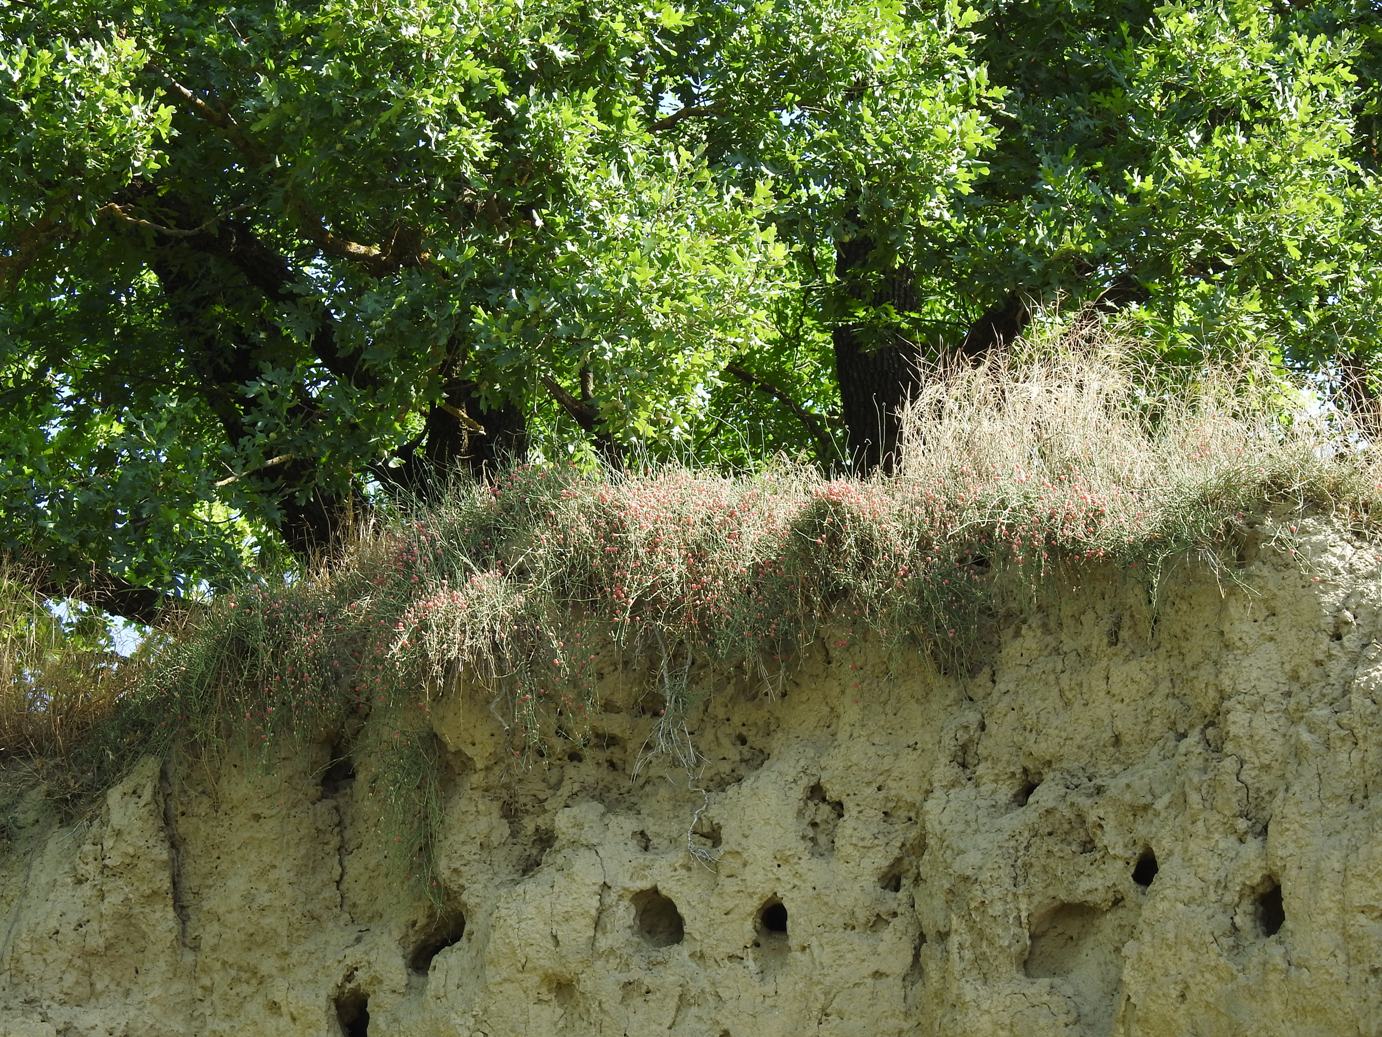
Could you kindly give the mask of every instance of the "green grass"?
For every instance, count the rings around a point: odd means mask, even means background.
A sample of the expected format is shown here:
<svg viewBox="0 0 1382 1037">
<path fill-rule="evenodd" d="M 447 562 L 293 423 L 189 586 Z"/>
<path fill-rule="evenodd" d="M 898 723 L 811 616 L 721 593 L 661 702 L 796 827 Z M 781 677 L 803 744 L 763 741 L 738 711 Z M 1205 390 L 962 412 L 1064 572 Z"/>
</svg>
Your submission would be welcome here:
<svg viewBox="0 0 1382 1037">
<path fill-rule="evenodd" d="M 334 565 L 292 580 L 266 580 L 224 596 L 156 645 L 72 738 L 5 742 L 75 800 L 109 785 L 142 753 L 217 753 L 326 742 L 363 730 L 381 761 L 375 790 L 410 870 L 428 884 L 440 795 L 428 710 L 461 674 L 492 697 L 521 757 L 560 731 L 578 737 L 595 709 L 595 667 L 614 646 L 662 701 L 654 743 L 691 763 L 693 735 L 684 729 L 691 667 L 736 668 L 761 677 L 766 693 L 828 622 L 919 652 L 942 669 L 972 666 L 995 616 L 1036 602 L 1048 579 L 1111 566 L 1143 579 L 1153 595 L 1167 567 L 1188 561 L 1232 576 L 1236 543 L 1265 511 L 1325 511 L 1371 535 L 1382 488 L 1375 454 L 1347 448 L 1348 430 L 1284 417 L 1280 382 L 1248 369 L 1217 369 L 1149 394 L 1147 378 L 1118 354 L 1084 350 L 1017 367 L 939 373 L 912 416 L 904 472 L 884 481 L 833 480 L 786 466 L 734 478 L 674 467 L 634 474 L 592 473 L 556 466 L 517 466 L 486 485 L 457 481 L 436 505 L 378 514 Z"/>
</svg>

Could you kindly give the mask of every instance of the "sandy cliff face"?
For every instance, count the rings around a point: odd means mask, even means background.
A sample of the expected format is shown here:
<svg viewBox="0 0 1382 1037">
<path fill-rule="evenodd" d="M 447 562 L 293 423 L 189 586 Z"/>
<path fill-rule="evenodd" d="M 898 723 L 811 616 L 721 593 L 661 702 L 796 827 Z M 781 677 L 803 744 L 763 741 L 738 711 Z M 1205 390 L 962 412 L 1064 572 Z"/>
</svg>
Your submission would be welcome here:
<svg viewBox="0 0 1382 1037">
<path fill-rule="evenodd" d="M 229 761 L 216 773 L 147 760 L 110 794 L 98 821 L 62 828 L 37 796 L 4 805 L 0 869 L 0 1035 L 44 1035 L 711 1035 L 1371 1035 L 1382 1033 L 1382 747 L 1382 593 L 1376 555 L 1318 527 L 1306 537 L 1315 574 L 1270 551 L 1247 562 L 1248 593 L 1188 572 L 1171 579 L 1155 619 L 1139 586 L 1110 574 L 1050 593 L 1030 617 L 1006 626 L 981 672 L 943 677 L 915 657 L 836 637 L 815 646 L 775 700 L 743 684 L 702 676 L 691 731 L 706 764 L 694 779 L 664 759 L 635 771 L 656 704 L 631 701 L 616 678 L 589 740 L 542 766 L 516 771 L 503 733 L 483 703 L 457 692 L 432 713 L 448 767 L 441 877 L 450 909 L 433 918 L 387 863 L 366 806 L 371 760 L 327 769 L 329 749 L 267 769 Z"/>
</svg>

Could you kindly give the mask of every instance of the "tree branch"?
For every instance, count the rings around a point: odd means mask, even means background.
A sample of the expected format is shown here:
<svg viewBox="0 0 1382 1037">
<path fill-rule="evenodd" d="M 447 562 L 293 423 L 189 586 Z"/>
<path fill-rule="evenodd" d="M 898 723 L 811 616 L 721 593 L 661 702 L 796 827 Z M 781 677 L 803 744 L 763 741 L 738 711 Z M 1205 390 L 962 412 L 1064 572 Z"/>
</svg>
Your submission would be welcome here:
<svg viewBox="0 0 1382 1037">
<path fill-rule="evenodd" d="M 256 264 L 253 238 L 238 238 L 224 220 L 215 229 L 190 238 L 174 238 L 153 248 L 150 261 L 169 305 L 169 314 L 182 330 L 182 352 L 196 380 L 195 387 L 221 425 L 228 442 L 236 446 L 257 434 L 258 417 L 252 403 L 239 389 L 260 375 L 260 344 L 257 325 L 247 329 L 225 319 L 238 300 L 226 296 L 225 278 L 205 277 L 206 256 L 233 260 L 241 269 L 247 263 L 246 279 L 272 297 L 276 291 L 288 292 L 271 267 Z M 315 490 L 316 473 L 314 460 L 293 457 L 236 477 L 272 502 L 277 511 L 276 528 L 290 549 L 301 558 L 312 558 L 333 549 L 348 520 L 351 500 L 348 492 Z M 311 398 L 301 391 L 289 409 L 289 421 L 309 427 L 321 418 Z M 332 326 L 328 323 L 314 335 L 314 343 L 330 357 L 334 348 Z M 263 321 L 262 316 L 252 316 L 248 321 Z"/>
<path fill-rule="evenodd" d="M 253 142 L 244 137 L 236 120 L 228 113 L 216 109 L 158 65 L 150 63 L 149 67 L 163 77 L 175 95 L 187 104 L 202 119 L 235 137 L 234 143 L 244 151 L 254 150 L 257 157 L 261 157 L 253 146 Z"/>
<path fill-rule="evenodd" d="M 297 199 L 290 196 L 288 208 L 296 218 L 297 230 L 325 254 L 357 263 L 375 276 L 383 277 L 408 267 L 428 265 L 432 257 L 412 235 L 395 234 L 387 248 L 357 242 L 327 229 L 325 217 L 312 212 Z M 174 95 L 199 118 L 211 125 L 246 158 L 276 179 L 283 180 L 284 173 L 258 143 L 247 134 L 233 116 L 213 106 L 162 68 L 151 66 L 161 75 Z"/>
<path fill-rule="evenodd" d="M 296 287 L 299 277 L 287 259 L 257 236 L 245 222 L 220 214 L 207 218 L 188 230 L 166 227 L 134 214 L 128 206 L 113 202 L 103 208 L 128 224 L 152 230 L 200 253 L 218 257 L 228 262 L 271 302 L 297 305 L 303 297 Z M 317 305 L 318 324 L 309 343 L 312 350 L 333 375 L 358 388 L 377 388 L 381 383 L 378 377 L 366 369 L 360 352 L 344 352 L 338 347 L 336 323 L 324 306 Z M 174 198 L 167 203 L 175 209 L 186 209 Z"/>
<path fill-rule="evenodd" d="M 124 578 L 93 569 L 90 573 L 81 575 L 44 572 L 31 584 L 33 591 L 41 597 L 51 600 L 74 599 L 105 612 L 145 624 L 153 624 L 171 601 L 154 588 L 136 584 Z"/>
<path fill-rule="evenodd" d="M 1116 276 L 1092 302 L 1083 307 L 1073 320 L 1069 334 L 1076 336 L 1092 326 L 1101 318 L 1110 316 L 1129 306 L 1146 301 L 1150 294 L 1141 281 L 1128 271 L 1123 271 Z"/>
<path fill-rule="evenodd" d="M 970 327 L 958 346 L 958 355 L 976 363 L 1014 341 L 1026 331 L 1035 315 L 1031 300 L 1018 290 L 1013 290 L 987 309 Z M 1145 301 L 1150 296 L 1146 286 L 1129 270 L 1117 274 L 1075 317 L 1072 331 L 1079 332 L 1102 316 L 1109 316 L 1129 306 Z M 1085 276 L 1092 275 L 1092 270 L 1085 270 Z"/>
<path fill-rule="evenodd" d="M 436 406 L 442 411 L 450 415 L 465 429 L 469 432 L 480 435 L 488 435 L 485 428 L 459 407 L 444 399 Z"/>
<path fill-rule="evenodd" d="M 719 108 L 715 103 L 687 105 L 654 122 L 649 125 L 650 132 L 664 132 L 673 128 L 688 119 L 708 117 L 719 113 Z"/>
<path fill-rule="evenodd" d="M 559 405 L 569 414 L 592 441 L 599 454 L 614 468 L 623 469 L 625 461 L 623 448 L 600 428 L 599 413 L 593 394 L 593 375 L 588 367 L 582 367 L 580 374 L 582 396 L 578 397 L 568 391 L 554 379 L 545 375 L 541 378 L 542 383 Z"/>
<path fill-rule="evenodd" d="M 557 402 L 576 422 L 581 429 L 588 434 L 594 434 L 597 418 L 597 414 L 593 407 L 568 391 L 550 376 L 542 375 L 541 380 L 543 385 Z"/>
<path fill-rule="evenodd" d="M 368 465 L 369 471 L 383 484 L 407 490 L 426 499 L 445 487 L 445 478 L 455 472 L 459 463 L 464 463 L 476 477 L 483 477 L 503 458 L 522 451 L 526 436 L 526 427 L 522 412 L 508 404 L 486 407 L 475 383 L 454 376 L 445 383 L 441 397 L 424 415 L 422 432 L 408 442 L 396 448 L 388 458 Z"/>
<path fill-rule="evenodd" d="M 140 227 L 161 235 L 176 238 L 195 238 L 217 224 L 226 214 L 213 215 L 195 227 L 186 229 L 166 226 L 132 214 L 128 208 L 120 203 L 111 201 L 97 210 L 96 215 L 110 215 L 127 224 Z M 237 206 L 232 212 L 244 211 L 245 206 Z"/>
<path fill-rule="evenodd" d="M 295 459 L 295 455 L 291 453 L 284 453 L 269 459 L 252 472 L 234 475 L 224 478 L 214 483 L 215 487 L 219 489 L 232 484 L 250 475 L 258 474 L 266 469 L 287 463 Z"/>
<path fill-rule="evenodd" d="M 835 444 L 819 416 L 808 410 L 777 385 L 758 375 L 736 362 L 730 362 L 724 367 L 725 372 L 782 404 L 796 417 L 824 451 L 824 456 L 829 457 L 834 453 Z"/>
<path fill-rule="evenodd" d="M 958 354 L 976 364 L 1019 337 L 1030 323 L 1033 313 L 1027 299 L 1018 291 L 1011 291 L 981 314 L 969 328 L 957 348 Z"/>
</svg>

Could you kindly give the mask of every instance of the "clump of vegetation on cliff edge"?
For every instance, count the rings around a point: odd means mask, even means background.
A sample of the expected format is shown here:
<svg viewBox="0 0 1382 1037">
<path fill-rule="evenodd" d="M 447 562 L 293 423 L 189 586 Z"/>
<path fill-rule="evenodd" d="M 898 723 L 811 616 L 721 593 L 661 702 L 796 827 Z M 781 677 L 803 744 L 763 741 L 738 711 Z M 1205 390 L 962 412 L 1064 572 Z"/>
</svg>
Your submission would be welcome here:
<svg viewBox="0 0 1382 1037">
<path fill-rule="evenodd" d="M 1382 486 L 1376 454 L 1352 446 L 1347 429 L 1326 414 L 1312 419 L 1269 372 L 1239 367 L 1204 368 L 1159 388 L 1122 353 L 1088 346 L 1011 364 L 941 372 L 912 407 L 903 470 L 890 478 L 832 479 L 788 466 L 732 477 L 678 468 L 636 472 L 584 471 L 558 465 L 516 465 L 485 484 L 458 481 L 438 504 L 394 509 L 358 532 L 347 555 L 300 579 L 264 579 L 218 598 L 115 671 L 103 667 L 81 695 L 52 659 L 9 660 L 0 715 L 0 744 L 76 795 L 104 786 L 140 754 L 327 741 L 366 729 L 391 760 L 378 791 L 401 819 L 419 796 L 436 807 L 428 709 L 462 674 L 490 694 L 522 757 L 557 729 L 578 736 L 595 702 L 595 669 L 612 645 L 647 675 L 649 693 L 661 696 L 657 747 L 694 761 L 685 718 L 692 665 L 748 669 L 769 688 L 827 622 L 913 648 L 944 668 L 968 665 L 990 617 L 1027 599 L 1049 579 L 1109 565 L 1134 573 L 1154 593 L 1168 567 L 1186 560 L 1230 573 L 1235 544 L 1266 510 L 1328 510 L 1361 529 L 1373 522 Z M 427 860 L 431 827 L 410 822 L 402 842 L 410 860 Z"/>
</svg>

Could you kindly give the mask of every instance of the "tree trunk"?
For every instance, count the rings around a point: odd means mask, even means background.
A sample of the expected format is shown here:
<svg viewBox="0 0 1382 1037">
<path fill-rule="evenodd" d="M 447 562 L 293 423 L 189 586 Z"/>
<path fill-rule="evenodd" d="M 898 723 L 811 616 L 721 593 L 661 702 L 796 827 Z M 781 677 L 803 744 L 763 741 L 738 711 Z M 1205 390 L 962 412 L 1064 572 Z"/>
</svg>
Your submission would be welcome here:
<svg viewBox="0 0 1382 1037">
<path fill-rule="evenodd" d="M 920 346 L 896 328 L 872 320 L 866 317 L 839 324 L 832 331 L 837 381 L 839 387 L 850 471 L 860 477 L 879 471 L 892 474 L 898 466 L 903 411 L 920 384 Z M 890 305 L 899 313 L 915 312 L 917 301 L 914 277 L 905 267 L 871 278 L 868 266 L 875 245 L 869 237 L 857 237 L 836 244 L 836 274 L 848 303 L 855 307 L 869 308 Z"/>
<path fill-rule="evenodd" d="M 992 354 L 1001 350 L 1024 332 L 1029 324 L 1032 316 L 1030 308 L 1021 294 L 1015 291 L 1009 293 L 1001 300 L 988 308 L 969 328 L 957 351 L 958 355 L 974 364 L 978 364 Z"/>
<path fill-rule="evenodd" d="M 522 457 L 527 448 L 527 429 L 523 412 L 511 402 L 486 405 L 482 400 L 479 388 L 471 382 L 459 381 L 449 386 L 444 398 L 447 409 L 433 409 L 427 420 L 427 438 L 423 453 L 432 472 L 440 473 L 462 463 L 475 478 L 482 478 L 509 459 Z M 459 410 L 472 420 L 474 427 L 454 417 L 454 410 Z"/>
</svg>

